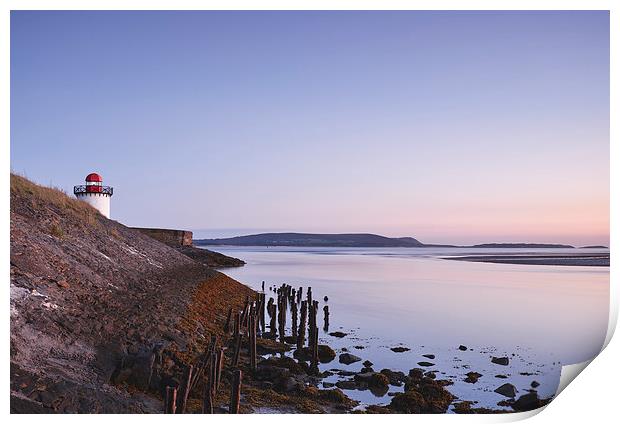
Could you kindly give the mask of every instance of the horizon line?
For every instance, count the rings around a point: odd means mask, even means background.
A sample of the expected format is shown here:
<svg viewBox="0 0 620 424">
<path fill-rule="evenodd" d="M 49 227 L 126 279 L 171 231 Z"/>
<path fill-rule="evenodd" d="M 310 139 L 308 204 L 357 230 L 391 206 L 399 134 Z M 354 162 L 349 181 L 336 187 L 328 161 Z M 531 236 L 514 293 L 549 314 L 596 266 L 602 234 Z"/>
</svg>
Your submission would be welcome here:
<svg viewBox="0 0 620 424">
<path fill-rule="evenodd" d="M 194 240 L 218 240 L 267 234 L 304 234 L 327 235 L 371 235 L 383 237 L 390 239 L 395 239 L 412 238 L 425 245 L 430 246 L 443 246 L 464 247 L 488 244 L 510 244 L 559 245 L 575 247 L 586 247 L 593 246 L 610 249 L 607 244 L 599 244 L 595 243 L 585 244 L 581 244 L 577 243 L 571 244 L 556 242 L 506 241 L 489 241 L 467 244 L 443 243 L 439 243 L 422 241 L 416 237 L 412 236 L 388 236 L 381 234 L 370 232 L 311 232 L 289 231 L 264 231 L 262 232 L 255 232 L 222 237 L 209 237 L 197 238 Z M 226 231 L 229 229 L 190 229 L 193 233 L 199 231 Z"/>
</svg>

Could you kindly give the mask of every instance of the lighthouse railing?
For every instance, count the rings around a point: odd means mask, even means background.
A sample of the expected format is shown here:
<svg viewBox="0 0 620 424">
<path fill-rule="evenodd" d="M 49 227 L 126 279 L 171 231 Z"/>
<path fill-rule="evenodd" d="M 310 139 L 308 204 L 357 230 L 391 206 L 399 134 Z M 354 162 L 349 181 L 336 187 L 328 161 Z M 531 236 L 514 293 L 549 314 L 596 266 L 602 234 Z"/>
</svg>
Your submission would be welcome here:
<svg viewBox="0 0 620 424">
<path fill-rule="evenodd" d="M 74 187 L 74 194 L 96 193 L 110 195 L 110 197 L 113 193 L 113 187 L 107 186 L 93 186 L 79 185 Z"/>
</svg>

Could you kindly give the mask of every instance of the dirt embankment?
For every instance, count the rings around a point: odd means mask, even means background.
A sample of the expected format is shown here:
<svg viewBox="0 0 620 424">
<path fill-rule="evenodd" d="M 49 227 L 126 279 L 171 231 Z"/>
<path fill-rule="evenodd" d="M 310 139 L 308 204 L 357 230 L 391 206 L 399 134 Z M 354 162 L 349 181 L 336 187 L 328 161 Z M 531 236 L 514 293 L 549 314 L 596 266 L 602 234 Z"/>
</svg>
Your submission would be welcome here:
<svg viewBox="0 0 620 424">
<path fill-rule="evenodd" d="M 36 185 L 22 177 L 11 175 L 11 333 L 10 340 L 11 380 L 11 411 L 17 412 L 162 412 L 160 390 L 175 374 L 175 368 L 184 361 L 174 355 L 191 357 L 194 346 L 218 333 L 229 307 L 240 308 L 252 290 L 176 250 L 119 223 L 105 218 L 89 205 L 71 198 L 57 190 Z M 234 263 L 233 259 L 214 255 L 208 265 L 219 266 Z"/>
</svg>

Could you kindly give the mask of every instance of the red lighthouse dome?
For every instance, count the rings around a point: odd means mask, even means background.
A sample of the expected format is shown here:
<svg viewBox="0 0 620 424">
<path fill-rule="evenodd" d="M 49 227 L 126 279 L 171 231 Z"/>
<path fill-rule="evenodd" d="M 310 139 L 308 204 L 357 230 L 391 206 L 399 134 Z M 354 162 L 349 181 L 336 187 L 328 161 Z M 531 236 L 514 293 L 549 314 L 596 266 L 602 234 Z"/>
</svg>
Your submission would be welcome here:
<svg viewBox="0 0 620 424">
<path fill-rule="evenodd" d="M 91 193 L 102 193 L 102 185 L 103 179 L 98 173 L 92 173 L 88 175 L 85 180 L 86 182 L 86 192 Z"/>
<path fill-rule="evenodd" d="M 97 182 L 102 183 L 103 179 L 102 178 L 99 174 L 95 173 L 90 173 L 92 174 L 87 175 L 85 180 L 87 183 L 90 182 Z"/>
</svg>

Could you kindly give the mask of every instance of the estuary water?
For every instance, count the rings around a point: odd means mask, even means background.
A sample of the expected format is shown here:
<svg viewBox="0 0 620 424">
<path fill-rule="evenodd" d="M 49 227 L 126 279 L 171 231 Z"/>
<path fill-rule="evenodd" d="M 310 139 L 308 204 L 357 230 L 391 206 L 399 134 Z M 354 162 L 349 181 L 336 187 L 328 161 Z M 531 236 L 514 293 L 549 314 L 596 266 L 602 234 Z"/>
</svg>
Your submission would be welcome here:
<svg viewBox="0 0 620 424">
<path fill-rule="evenodd" d="M 372 362 L 375 370 L 386 368 L 407 372 L 423 361 L 433 363 L 424 370 L 435 371 L 438 377 L 455 381 L 448 389 L 462 400 L 476 401 L 476 405 L 499 409 L 496 403 L 506 398 L 493 390 L 504 383 L 516 385 L 519 395 L 526 394 L 534 380 L 539 384 L 537 391 L 541 397 L 552 396 L 556 390 L 562 365 L 577 363 L 593 358 L 600 351 L 606 335 L 609 309 L 609 267 L 597 267 L 499 264 L 446 260 L 448 256 L 518 254 L 562 255 L 575 253 L 575 249 L 476 249 L 430 248 L 306 248 L 209 246 L 210 249 L 245 260 L 244 267 L 222 269 L 225 274 L 259 291 L 264 280 L 268 297 L 276 295 L 268 288 L 285 283 L 298 287 L 312 287 L 315 299 L 320 300 L 319 311 L 321 322 L 323 305 L 330 305 L 330 329 L 321 333 L 321 341 L 335 348 L 338 353 L 346 350 Z M 366 404 L 386 404 L 391 400 L 389 394 L 373 394 L 368 391 L 346 390 L 349 396 Z M 347 366 L 336 360 L 320 368 L 360 371 L 361 361 Z M 476 384 L 464 382 L 465 375 L 472 370 L 482 375 Z M 506 356 L 511 360 L 508 366 L 491 363 L 491 356 Z M 579 253 L 600 253 L 609 250 L 579 249 Z M 390 349 L 399 346 L 410 348 L 407 352 L 395 353 Z M 334 330 L 348 334 L 343 338 L 329 336 Z M 401 387 L 390 387 L 391 392 L 403 391 Z M 337 381 L 342 378 L 335 375 L 326 381 Z M 459 350 L 460 345 L 467 346 L 467 351 Z M 435 355 L 432 360 L 421 355 Z"/>
</svg>

